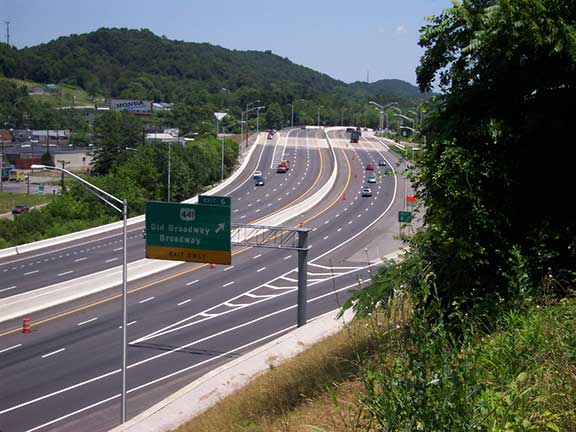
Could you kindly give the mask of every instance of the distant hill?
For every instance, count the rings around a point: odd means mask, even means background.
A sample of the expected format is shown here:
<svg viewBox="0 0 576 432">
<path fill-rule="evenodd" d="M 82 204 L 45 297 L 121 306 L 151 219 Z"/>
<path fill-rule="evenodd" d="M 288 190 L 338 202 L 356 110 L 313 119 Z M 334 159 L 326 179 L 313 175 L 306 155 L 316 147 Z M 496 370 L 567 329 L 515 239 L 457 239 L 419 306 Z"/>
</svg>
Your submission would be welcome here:
<svg viewBox="0 0 576 432">
<path fill-rule="evenodd" d="M 433 96 L 433 94 L 427 93 L 421 93 L 417 87 L 405 81 L 394 79 L 384 79 L 371 83 L 357 81 L 349 85 L 355 89 L 374 96 L 379 95 L 385 95 L 389 97 L 394 97 L 411 99 L 424 100 L 428 99 Z"/>
<path fill-rule="evenodd" d="M 111 29 L 101 28 L 95 32 L 59 38 L 48 43 L 20 50 L 3 48 L 0 63 L 0 74 L 12 78 L 25 79 L 43 83 L 55 83 L 64 82 L 80 86 L 92 94 L 171 100 L 180 98 L 183 91 L 201 93 L 233 92 L 244 87 L 267 91 L 286 90 L 308 99 L 347 84 L 303 66 L 298 65 L 269 51 L 236 51 L 205 43 L 195 43 L 169 40 L 154 34 L 148 30 Z"/>
</svg>

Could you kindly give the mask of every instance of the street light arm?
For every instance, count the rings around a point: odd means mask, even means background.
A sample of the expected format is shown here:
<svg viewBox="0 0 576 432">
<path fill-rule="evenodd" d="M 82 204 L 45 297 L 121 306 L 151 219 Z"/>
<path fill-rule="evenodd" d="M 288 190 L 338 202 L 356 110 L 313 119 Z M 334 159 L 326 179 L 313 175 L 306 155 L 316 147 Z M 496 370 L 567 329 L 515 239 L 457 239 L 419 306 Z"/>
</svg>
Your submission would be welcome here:
<svg viewBox="0 0 576 432">
<path fill-rule="evenodd" d="M 124 201 L 114 196 L 92 184 L 85 180 L 79 176 L 63 168 L 52 166 L 40 165 L 36 165 L 32 164 L 31 169 L 40 169 L 57 171 L 65 173 L 72 177 L 81 183 L 88 188 L 91 192 L 95 193 L 107 203 L 115 209 L 121 213 L 123 213 L 123 207 L 119 207 L 107 200 L 102 197 L 102 195 L 114 201 L 123 206 Z"/>
<path fill-rule="evenodd" d="M 397 102 L 392 102 L 388 104 L 383 107 L 382 109 L 387 109 L 385 108 L 392 107 L 393 105 L 397 105 L 399 103 Z"/>
</svg>

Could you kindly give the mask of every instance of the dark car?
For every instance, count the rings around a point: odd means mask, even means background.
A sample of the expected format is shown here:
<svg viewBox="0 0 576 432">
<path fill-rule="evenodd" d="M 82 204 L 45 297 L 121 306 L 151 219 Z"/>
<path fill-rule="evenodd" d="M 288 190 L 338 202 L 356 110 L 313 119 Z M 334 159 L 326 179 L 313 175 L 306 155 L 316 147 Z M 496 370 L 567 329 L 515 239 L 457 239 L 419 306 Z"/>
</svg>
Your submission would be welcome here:
<svg viewBox="0 0 576 432">
<path fill-rule="evenodd" d="M 381 166 L 385 166 L 387 165 L 385 160 L 384 159 L 380 159 L 382 160 L 379 160 L 378 165 Z"/>
<path fill-rule="evenodd" d="M 255 179 L 255 186 L 263 186 L 265 183 L 265 181 L 263 177 L 258 177 L 256 178 Z"/>
<path fill-rule="evenodd" d="M 24 205 L 16 205 L 12 210 L 12 214 L 18 214 L 25 213 L 30 211 L 30 209 L 28 206 Z"/>
</svg>

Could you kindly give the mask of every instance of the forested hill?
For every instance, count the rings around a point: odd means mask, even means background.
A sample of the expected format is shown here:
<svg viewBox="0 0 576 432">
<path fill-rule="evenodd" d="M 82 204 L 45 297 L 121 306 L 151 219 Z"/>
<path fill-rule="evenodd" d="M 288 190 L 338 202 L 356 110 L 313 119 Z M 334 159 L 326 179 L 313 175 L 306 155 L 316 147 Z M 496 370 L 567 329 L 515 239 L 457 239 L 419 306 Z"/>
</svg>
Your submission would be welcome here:
<svg viewBox="0 0 576 432">
<path fill-rule="evenodd" d="M 54 83 L 65 82 L 78 85 L 92 94 L 171 100 L 178 99 L 189 91 L 234 92 L 243 87 L 269 91 L 280 90 L 308 98 L 347 85 L 326 75 L 296 64 L 269 51 L 236 51 L 205 43 L 194 43 L 170 40 L 156 35 L 148 30 L 112 29 L 103 28 L 91 33 L 62 37 L 49 43 L 18 50 L 4 47 L 0 51 L 0 75 L 13 78 L 27 79 L 43 83 Z"/>
<path fill-rule="evenodd" d="M 417 87 L 407 82 L 396 79 L 383 79 L 372 83 L 360 82 L 355 82 L 349 85 L 355 89 L 360 90 L 371 95 L 385 95 L 393 97 L 412 99 L 425 99 L 429 98 L 433 95 L 429 93 L 425 94 L 421 93 Z"/>
<path fill-rule="evenodd" d="M 350 85 L 308 68 L 294 63 L 269 51 L 243 51 L 231 50 L 206 43 L 196 43 L 170 40 L 154 34 L 148 30 L 134 30 L 122 28 L 101 28 L 95 32 L 58 38 L 51 42 L 19 50 L 0 43 L 0 76 L 29 80 L 41 83 L 63 83 L 77 85 L 85 90 L 91 95 L 149 99 L 168 102 L 181 101 L 206 101 L 206 94 L 233 93 L 243 100 L 243 94 L 251 94 L 259 97 L 265 94 L 267 99 L 283 102 L 299 99 L 315 99 L 321 95 L 337 90 L 341 93 L 371 96 L 378 94 L 418 99 L 422 97 L 417 88 L 408 83 L 398 80 L 384 80 L 369 84 L 358 82 Z"/>
</svg>

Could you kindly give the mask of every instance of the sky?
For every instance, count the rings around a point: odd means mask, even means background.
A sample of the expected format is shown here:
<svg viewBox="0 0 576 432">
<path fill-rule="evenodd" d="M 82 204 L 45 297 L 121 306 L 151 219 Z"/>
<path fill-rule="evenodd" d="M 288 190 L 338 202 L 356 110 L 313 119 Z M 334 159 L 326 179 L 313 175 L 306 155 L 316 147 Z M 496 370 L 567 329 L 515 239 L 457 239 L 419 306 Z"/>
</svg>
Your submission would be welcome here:
<svg viewBox="0 0 576 432">
<path fill-rule="evenodd" d="M 426 22 L 425 17 L 440 14 L 443 9 L 451 6 L 451 0 L 359 0 L 352 1 L 302 0 L 187 0 L 0 0 L 0 40 L 6 43 L 6 28 L 5 21 L 9 21 L 10 43 L 18 48 L 46 43 L 59 37 L 90 32 L 102 27 L 145 28 L 160 36 L 188 42 L 205 42 L 236 50 L 270 50 L 276 54 L 345 82 L 364 81 L 374 82 L 380 79 L 400 79 L 416 85 L 415 70 L 424 51 L 418 46 L 419 30 Z"/>
</svg>

